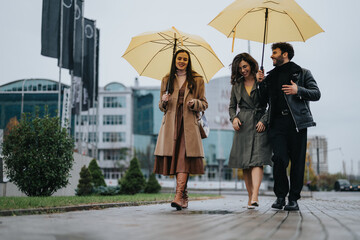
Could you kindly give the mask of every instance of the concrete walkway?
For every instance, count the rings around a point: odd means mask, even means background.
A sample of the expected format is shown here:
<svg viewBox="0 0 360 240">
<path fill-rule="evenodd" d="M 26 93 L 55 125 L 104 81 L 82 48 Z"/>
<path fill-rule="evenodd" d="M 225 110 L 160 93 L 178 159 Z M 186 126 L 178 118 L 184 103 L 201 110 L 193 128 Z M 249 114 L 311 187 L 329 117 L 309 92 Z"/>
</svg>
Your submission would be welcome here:
<svg viewBox="0 0 360 240">
<path fill-rule="evenodd" d="M 0 217 L 0 240 L 15 239 L 34 239 L 38 240 L 47 239 L 55 239 L 59 240 L 72 239 L 76 240 L 81 239 L 165 239 L 195 239 L 285 239 L 333 239 L 339 240 L 360 239 L 360 192 L 352 193 L 315 193 L 312 198 L 305 198 L 299 201 L 300 211 L 290 212 L 279 210 L 274 210 L 270 207 L 275 198 L 270 196 L 260 196 L 260 207 L 254 210 L 246 210 L 247 197 L 243 195 L 229 195 L 219 199 L 190 202 L 188 210 L 176 211 L 170 207 L 169 203 L 143 206 L 112 208 L 101 210 L 81 211 L 57 214 L 7 217 Z"/>
</svg>

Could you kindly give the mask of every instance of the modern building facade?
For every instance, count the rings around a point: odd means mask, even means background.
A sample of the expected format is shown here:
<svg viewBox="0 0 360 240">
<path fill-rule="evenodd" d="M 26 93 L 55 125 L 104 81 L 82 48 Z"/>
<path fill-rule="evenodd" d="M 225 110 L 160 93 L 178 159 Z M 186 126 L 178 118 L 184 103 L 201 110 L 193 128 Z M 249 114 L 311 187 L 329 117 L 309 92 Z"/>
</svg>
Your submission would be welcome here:
<svg viewBox="0 0 360 240">
<path fill-rule="evenodd" d="M 328 139 L 323 136 L 310 136 L 312 137 L 308 137 L 308 151 L 310 158 L 312 162 L 312 166 L 315 173 L 318 174 L 328 173 L 328 147 L 327 140 Z M 319 165 L 319 170 L 318 168 Z"/>
<path fill-rule="evenodd" d="M 49 114 L 52 116 L 57 116 L 58 106 L 58 82 L 48 79 L 23 79 L 15 81 L 0 86 L 0 129 L 5 129 L 6 126 L 11 118 L 16 117 L 19 121 L 22 113 L 33 113 L 38 106 L 40 113 L 44 113 L 45 106 L 47 106 Z M 60 114 L 62 111 L 62 102 L 64 93 L 64 89 L 69 89 L 69 85 L 61 84 L 61 95 Z"/>
<path fill-rule="evenodd" d="M 76 117 L 75 130 L 75 139 L 78 151 L 85 155 L 98 159 L 100 168 L 102 169 L 105 179 L 115 182 L 121 177 L 128 165 L 132 148 L 133 139 L 133 122 L 132 113 L 133 109 L 132 94 L 132 89 L 127 87 L 120 83 L 111 83 L 99 88 L 98 103 L 97 108 L 92 108 L 87 111 L 81 113 L 81 115 Z"/>
</svg>

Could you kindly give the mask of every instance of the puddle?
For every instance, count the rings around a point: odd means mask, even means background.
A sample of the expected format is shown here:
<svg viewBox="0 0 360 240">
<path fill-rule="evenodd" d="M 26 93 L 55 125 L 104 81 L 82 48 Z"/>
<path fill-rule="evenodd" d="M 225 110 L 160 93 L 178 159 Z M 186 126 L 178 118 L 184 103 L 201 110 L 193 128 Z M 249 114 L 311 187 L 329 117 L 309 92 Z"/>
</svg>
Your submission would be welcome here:
<svg viewBox="0 0 360 240">
<path fill-rule="evenodd" d="M 183 210 L 181 211 L 176 212 L 180 214 L 198 215 L 204 214 L 205 215 L 222 215 L 231 214 L 235 213 L 233 211 L 221 210 L 213 210 L 197 211 L 186 211 Z"/>
</svg>

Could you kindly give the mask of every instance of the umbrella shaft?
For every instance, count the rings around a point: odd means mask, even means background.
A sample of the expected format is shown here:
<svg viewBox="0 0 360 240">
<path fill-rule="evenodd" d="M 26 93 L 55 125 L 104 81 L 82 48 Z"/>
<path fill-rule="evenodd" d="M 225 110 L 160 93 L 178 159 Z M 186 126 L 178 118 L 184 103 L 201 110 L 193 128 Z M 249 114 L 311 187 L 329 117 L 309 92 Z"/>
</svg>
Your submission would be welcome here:
<svg viewBox="0 0 360 240">
<path fill-rule="evenodd" d="M 264 35 L 263 42 L 262 57 L 261 66 L 260 68 L 263 72 L 263 67 L 264 51 L 266 38 L 267 30 L 268 13 L 268 8 L 266 8 L 265 17 Z"/>
</svg>

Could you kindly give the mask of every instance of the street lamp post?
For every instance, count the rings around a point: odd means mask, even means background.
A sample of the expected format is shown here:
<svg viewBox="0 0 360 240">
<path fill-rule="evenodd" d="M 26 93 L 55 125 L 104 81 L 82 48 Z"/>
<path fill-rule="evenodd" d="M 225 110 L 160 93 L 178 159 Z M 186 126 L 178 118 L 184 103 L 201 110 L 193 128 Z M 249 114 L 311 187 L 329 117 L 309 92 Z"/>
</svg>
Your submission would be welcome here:
<svg viewBox="0 0 360 240">
<path fill-rule="evenodd" d="M 22 95 L 21 106 L 21 110 L 20 119 L 23 113 L 24 98 L 24 86 L 27 80 L 28 79 L 24 79 L 23 81 L 22 88 Z"/>
<path fill-rule="evenodd" d="M 316 144 L 317 158 L 317 175 L 321 174 L 320 173 L 320 167 L 319 152 L 319 139 L 317 135 L 316 137 Z"/>
<path fill-rule="evenodd" d="M 219 166 L 219 195 L 221 195 L 221 185 L 222 173 L 223 165 L 225 161 L 226 160 L 222 158 L 218 158 L 220 159 L 217 159 Z"/>
</svg>

